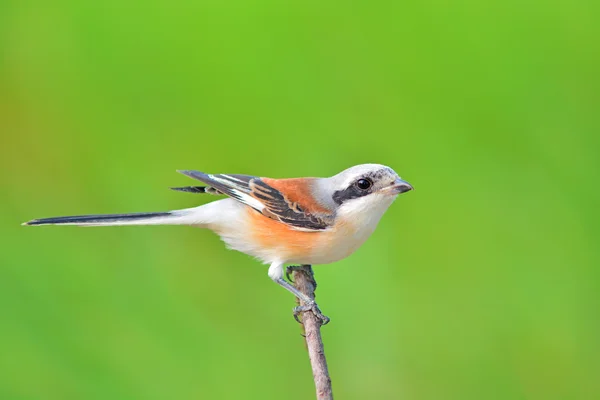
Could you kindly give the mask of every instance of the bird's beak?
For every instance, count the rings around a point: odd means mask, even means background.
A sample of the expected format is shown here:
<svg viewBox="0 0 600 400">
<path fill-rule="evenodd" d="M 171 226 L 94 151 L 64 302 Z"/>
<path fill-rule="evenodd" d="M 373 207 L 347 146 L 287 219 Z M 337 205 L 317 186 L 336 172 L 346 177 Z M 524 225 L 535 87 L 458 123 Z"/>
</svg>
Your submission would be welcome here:
<svg viewBox="0 0 600 400">
<path fill-rule="evenodd" d="M 414 190 L 413 186 L 407 182 L 398 178 L 390 188 L 391 192 L 395 194 L 399 194 L 407 192 L 411 190 Z"/>
</svg>

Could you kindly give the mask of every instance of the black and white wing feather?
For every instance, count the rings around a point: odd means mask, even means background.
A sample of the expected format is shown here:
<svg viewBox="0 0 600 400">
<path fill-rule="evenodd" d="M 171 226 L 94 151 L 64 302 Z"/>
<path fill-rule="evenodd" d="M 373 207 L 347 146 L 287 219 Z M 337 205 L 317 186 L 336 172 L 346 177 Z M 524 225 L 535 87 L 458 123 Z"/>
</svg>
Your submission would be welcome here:
<svg viewBox="0 0 600 400">
<path fill-rule="evenodd" d="M 177 171 L 189 177 L 202 181 L 217 192 L 233 198 L 251 207 L 265 216 L 279 221 L 297 230 L 308 231 L 321 231 L 330 227 L 333 220 L 333 215 L 323 214 L 312 214 L 303 209 L 302 205 L 290 201 L 278 190 L 267 184 L 260 178 L 255 176 L 234 174 L 209 174 L 192 170 Z"/>
</svg>

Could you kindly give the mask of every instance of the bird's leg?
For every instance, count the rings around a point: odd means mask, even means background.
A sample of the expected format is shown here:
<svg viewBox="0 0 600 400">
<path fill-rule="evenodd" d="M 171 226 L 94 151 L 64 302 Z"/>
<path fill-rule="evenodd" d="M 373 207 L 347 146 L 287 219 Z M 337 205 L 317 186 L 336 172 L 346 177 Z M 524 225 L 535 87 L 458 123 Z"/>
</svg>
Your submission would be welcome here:
<svg viewBox="0 0 600 400">
<path fill-rule="evenodd" d="M 293 294 L 305 304 L 303 304 L 294 308 L 294 317 L 299 323 L 298 315 L 303 312 L 308 311 L 312 311 L 315 316 L 321 320 L 321 324 L 324 325 L 329 322 L 329 318 L 322 314 L 314 299 L 301 292 L 295 287 L 283 279 L 283 263 L 273 263 L 270 267 L 268 273 L 270 278 L 275 282 Z M 293 266 L 289 272 L 293 271 Z"/>
</svg>

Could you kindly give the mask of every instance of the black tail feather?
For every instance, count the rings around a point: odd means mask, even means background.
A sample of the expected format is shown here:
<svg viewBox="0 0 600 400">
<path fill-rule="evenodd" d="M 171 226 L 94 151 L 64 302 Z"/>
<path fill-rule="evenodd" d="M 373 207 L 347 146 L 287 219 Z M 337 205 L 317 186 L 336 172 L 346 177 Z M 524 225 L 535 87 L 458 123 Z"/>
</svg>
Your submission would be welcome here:
<svg viewBox="0 0 600 400">
<path fill-rule="evenodd" d="M 25 223 L 22 225 L 35 225 L 58 224 L 98 224 L 123 221 L 127 221 L 160 217 L 165 217 L 173 214 L 169 212 L 148 212 L 146 213 L 112 214 L 106 215 L 89 215 L 75 216 L 57 217 L 37 219 L 32 220 Z"/>
</svg>

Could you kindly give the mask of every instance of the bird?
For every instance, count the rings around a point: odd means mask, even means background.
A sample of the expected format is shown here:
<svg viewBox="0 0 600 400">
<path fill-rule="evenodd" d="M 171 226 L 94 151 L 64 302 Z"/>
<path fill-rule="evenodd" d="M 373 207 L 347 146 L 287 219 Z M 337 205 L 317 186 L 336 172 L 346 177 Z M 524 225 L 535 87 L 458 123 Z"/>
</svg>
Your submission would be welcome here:
<svg viewBox="0 0 600 400">
<path fill-rule="evenodd" d="M 330 319 L 322 314 L 314 299 L 310 298 L 285 280 L 283 268 L 286 264 L 310 265 L 331 263 L 344 259 L 353 253 L 371 236 L 383 215 L 400 194 L 413 190 L 413 186 L 403 179 L 390 167 L 379 164 L 362 164 L 348 168 L 333 176 L 324 178 L 309 177 L 276 179 L 249 175 L 231 174 L 210 174 L 194 170 L 180 170 L 176 171 L 205 184 L 201 186 L 174 187 L 170 189 L 182 192 L 226 196 L 222 199 L 191 208 L 162 212 L 139 212 L 135 213 L 70 216 L 35 219 L 21 224 L 31 226 L 52 225 L 103 226 L 147 225 L 189 225 L 208 229 L 219 235 L 228 248 L 247 254 L 268 265 L 268 277 L 303 301 L 304 305 L 294 308 L 295 318 L 299 313 L 310 311 L 325 325 Z"/>
</svg>

